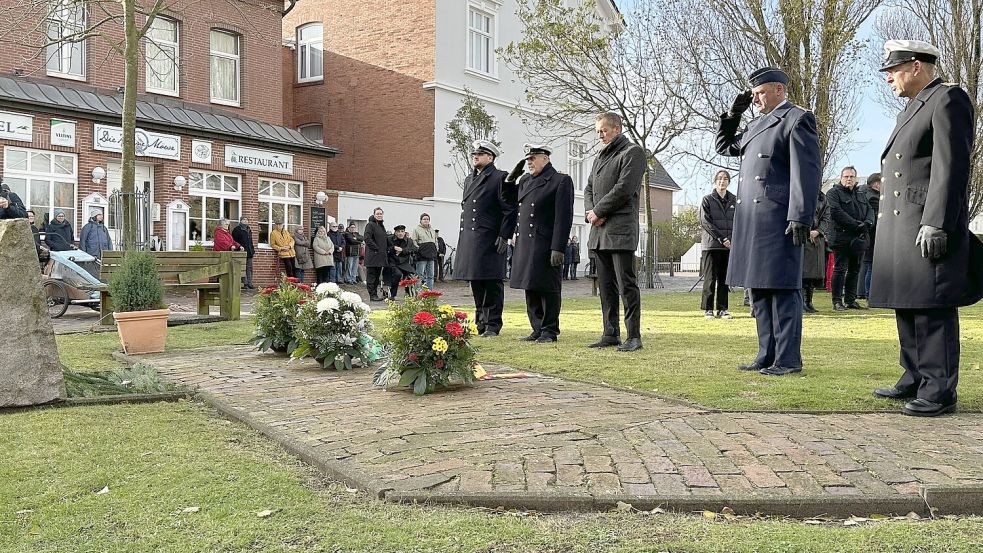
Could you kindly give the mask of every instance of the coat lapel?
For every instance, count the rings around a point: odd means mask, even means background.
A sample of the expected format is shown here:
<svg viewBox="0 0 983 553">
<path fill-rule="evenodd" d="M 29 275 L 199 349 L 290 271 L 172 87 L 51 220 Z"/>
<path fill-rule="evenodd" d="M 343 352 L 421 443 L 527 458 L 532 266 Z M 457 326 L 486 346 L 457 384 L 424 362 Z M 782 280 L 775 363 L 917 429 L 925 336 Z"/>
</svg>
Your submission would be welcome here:
<svg viewBox="0 0 983 553">
<path fill-rule="evenodd" d="M 550 165 L 543 169 L 542 174 L 530 178 L 530 182 L 520 191 L 518 199 L 521 200 L 527 196 L 533 191 L 541 187 L 550 182 L 552 176 L 556 174 L 556 170 Z"/>
<path fill-rule="evenodd" d="M 482 171 L 475 176 L 473 175 L 469 178 L 469 182 L 466 182 L 466 187 L 464 195 L 464 200 L 469 199 L 471 195 L 475 192 L 484 181 L 494 168 L 490 165 L 485 167 Z"/>
<path fill-rule="evenodd" d="M 754 138 L 768 129 L 779 124 L 784 117 L 791 105 L 790 103 L 786 103 L 760 118 L 750 126 L 742 140 L 742 151 Z"/>
<path fill-rule="evenodd" d="M 627 142 L 627 137 L 623 134 L 616 138 L 617 142 L 609 145 L 596 159 L 592 169 L 592 174 L 596 176 L 605 165 L 615 158 L 617 153 L 621 151 L 625 147 L 623 142 Z"/>
<path fill-rule="evenodd" d="M 938 84 L 941 83 L 941 79 L 935 79 L 930 83 L 912 99 L 909 102 L 904 111 L 899 114 L 897 123 L 882 152 L 881 159 L 885 158 L 895 139 L 900 130 L 910 121 L 926 102 L 931 95 L 938 89 Z"/>
</svg>

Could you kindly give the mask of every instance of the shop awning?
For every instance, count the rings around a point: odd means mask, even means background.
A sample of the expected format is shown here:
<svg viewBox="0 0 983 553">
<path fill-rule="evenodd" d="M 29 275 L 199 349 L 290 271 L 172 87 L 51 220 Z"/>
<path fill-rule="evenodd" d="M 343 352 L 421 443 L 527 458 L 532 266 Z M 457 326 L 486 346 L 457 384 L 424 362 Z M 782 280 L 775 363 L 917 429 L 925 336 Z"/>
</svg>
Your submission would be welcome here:
<svg viewBox="0 0 983 553">
<path fill-rule="evenodd" d="M 339 150 L 309 139 L 294 129 L 239 117 L 200 106 L 191 107 L 180 100 L 164 98 L 159 101 L 148 101 L 142 96 L 137 103 L 137 122 L 141 128 L 223 140 L 237 143 L 330 157 L 337 155 Z M 117 125 L 121 122 L 122 94 L 112 95 L 94 91 L 92 87 L 70 85 L 26 78 L 15 78 L 0 76 L 0 108 L 39 111 L 61 116 L 74 116 Z"/>
</svg>

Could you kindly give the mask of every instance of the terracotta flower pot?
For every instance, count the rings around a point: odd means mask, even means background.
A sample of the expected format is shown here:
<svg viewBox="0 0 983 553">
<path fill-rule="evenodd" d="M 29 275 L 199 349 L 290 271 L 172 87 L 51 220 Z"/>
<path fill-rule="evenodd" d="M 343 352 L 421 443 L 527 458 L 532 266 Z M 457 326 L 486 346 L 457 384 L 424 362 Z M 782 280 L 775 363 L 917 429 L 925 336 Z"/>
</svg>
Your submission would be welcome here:
<svg viewBox="0 0 983 553">
<path fill-rule="evenodd" d="M 124 312 L 114 312 L 113 317 L 117 324 L 119 334 L 125 353 L 130 354 L 160 353 L 164 351 L 167 329 L 167 322 L 170 312 L 168 308 L 159 310 Z"/>
</svg>

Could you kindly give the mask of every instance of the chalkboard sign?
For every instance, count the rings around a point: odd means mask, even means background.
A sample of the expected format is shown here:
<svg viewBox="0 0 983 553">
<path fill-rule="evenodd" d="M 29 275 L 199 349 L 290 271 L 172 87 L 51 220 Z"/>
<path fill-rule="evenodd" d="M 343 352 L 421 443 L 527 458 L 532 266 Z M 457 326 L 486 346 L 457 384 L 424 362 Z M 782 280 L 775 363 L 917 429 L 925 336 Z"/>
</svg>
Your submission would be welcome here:
<svg viewBox="0 0 983 553">
<path fill-rule="evenodd" d="M 310 209 L 310 227 L 312 236 L 317 230 L 320 226 L 326 226 L 326 214 L 324 208 L 316 207 L 312 206 Z"/>
</svg>

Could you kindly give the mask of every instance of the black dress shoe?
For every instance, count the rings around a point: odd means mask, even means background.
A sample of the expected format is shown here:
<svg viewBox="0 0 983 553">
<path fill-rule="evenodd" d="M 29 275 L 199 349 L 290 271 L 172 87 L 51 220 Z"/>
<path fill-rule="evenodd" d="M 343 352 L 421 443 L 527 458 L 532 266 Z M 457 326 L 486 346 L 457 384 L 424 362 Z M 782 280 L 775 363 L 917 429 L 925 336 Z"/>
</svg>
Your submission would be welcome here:
<svg viewBox="0 0 983 553">
<path fill-rule="evenodd" d="M 843 303 L 839 302 L 835 302 L 833 305 L 833 310 L 836 311 L 845 311 L 847 308 Z"/>
<path fill-rule="evenodd" d="M 878 397 L 888 399 L 914 399 L 916 396 L 915 392 L 911 392 L 900 389 L 896 387 L 884 388 L 878 388 L 873 391 L 873 394 Z"/>
<path fill-rule="evenodd" d="M 642 341 L 638 338 L 630 338 L 618 347 L 617 350 L 621 352 L 629 352 L 636 351 L 642 349 Z"/>
<path fill-rule="evenodd" d="M 481 338 L 482 337 L 495 337 L 499 336 L 499 333 L 495 331 L 491 330 L 484 330 L 486 331 L 480 333 Z"/>
<path fill-rule="evenodd" d="M 803 311 L 807 313 L 816 313 L 819 311 L 811 304 L 805 304 L 803 307 Z"/>
<path fill-rule="evenodd" d="M 863 310 L 867 308 L 863 306 L 862 306 L 855 301 L 847 304 L 846 305 L 846 309 Z"/>
<path fill-rule="evenodd" d="M 518 339 L 521 341 L 526 341 L 531 342 L 536 341 L 540 338 L 540 334 L 538 333 L 533 333 L 529 335 Z"/>
<path fill-rule="evenodd" d="M 621 345 L 620 338 L 611 336 L 603 336 L 597 341 L 586 346 L 589 348 L 600 348 L 617 346 Z"/>
<path fill-rule="evenodd" d="M 759 372 L 761 374 L 775 376 L 782 376 L 795 373 L 801 372 L 802 368 L 800 367 L 782 367 L 777 365 L 773 365 L 773 366 L 761 369 Z"/>
<path fill-rule="evenodd" d="M 741 364 L 737 366 L 738 370 L 743 371 L 752 371 L 757 372 L 766 367 L 756 362 L 753 362 L 749 364 Z"/>
<path fill-rule="evenodd" d="M 556 342 L 557 340 L 557 336 L 550 334 L 542 333 L 536 341 L 537 343 L 541 343 Z"/>
<path fill-rule="evenodd" d="M 919 398 L 911 401 L 905 404 L 902 411 L 906 415 L 926 417 L 933 417 L 954 411 L 956 407 L 956 402 L 945 404 L 937 403 L 926 399 Z"/>
</svg>

